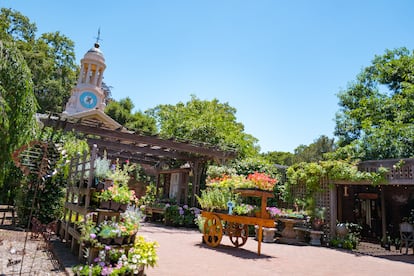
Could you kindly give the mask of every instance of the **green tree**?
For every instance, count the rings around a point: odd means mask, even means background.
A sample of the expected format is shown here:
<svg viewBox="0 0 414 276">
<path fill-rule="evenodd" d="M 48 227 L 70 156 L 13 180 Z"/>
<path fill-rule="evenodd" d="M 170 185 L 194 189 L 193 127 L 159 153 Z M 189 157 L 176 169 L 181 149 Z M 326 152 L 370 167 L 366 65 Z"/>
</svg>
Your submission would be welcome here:
<svg viewBox="0 0 414 276">
<path fill-rule="evenodd" d="M 276 164 L 288 166 L 293 164 L 293 162 L 294 154 L 290 152 L 285 152 L 271 151 L 273 152 L 262 153 L 261 156 L 266 159 L 266 160 L 272 164 Z"/>
<path fill-rule="evenodd" d="M 24 58 L 32 74 L 35 95 L 39 104 L 39 112 L 44 112 L 48 111 L 57 112 L 62 112 L 65 103 L 70 95 L 70 91 L 76 82 L 77 68 L 75 62 L 74 43 L 68 38 L 58 32 L 42 34 L 37 40 L 35 36 L 37 29 L 36 25 L 30 21 L 27 17 L 16 11 L 10 9 L 2 8 L 0 15 L 0 38 L 3 40 L 14 41 Z"/>
<path fill-rule="evenodd" d="M 35 134 L 37 124 L 35 119 L 36 105 L 36 100 L 33 91 L 33 86 L 30 71 L 26 64 L 24 59 L 13 42 L 0 41 L 0 153 L 0 186 L 1 190 L 0 197 L 0 201 L 5 202 L 11 199 L 12 195 L 10 193 L 11 187 L 17 184 L 19 172 L 15 167 L 11 158 L 12 152 L 33 138 Z"/>
<path fill-rule="evenodd" d="M 343 155 L 351 153 L 363 159 L 378 159 L 412 157 L 414 153 L 414 73 L 414 55 L 406 47 L 393 50 L 386 50 L 382 56 L 375 56 L 371 66 L 366 67 L 357 77 L 356 81 L 350 84 L 347 89 L 338 93 L 340 109 L 336 116 L 336 123 L 335 134 L 338 138 L 338 145 L 342 148 L 338 151 Z"/>
<path fill-rule="evenodd" d="M 222 149 L 227 149 L 231 148 L 236 150 L 241 158 L 253 156 L 257 156 L 259 151 L 257 144 L 258 140 L 251 135 L 244 132 L 244 128 L 243 124 L 236 121 L 236 109 L 232 107 L 227 103 L 221 103 L 216 99 L 209 101 L 198 99 L 195 95 L 191 95 L 191 100 L 184 104 L 181 102 L 175 105 L 159 105 L 147 112 L 156 119 L 161 137 L 169 138 L 173 137 L 188 140 L 203 142 L 218 146 Z"/>
<path fill-rule="evenodd" d="M 119 101 L 111 100 L 108 104 L 105 110 L 105 113 L 117 122 L 131 130 L 143 133 L 152 134 L 156 134 L 156 124 L 155 119 L 150 116 L 139 111 L 132 113 L 134 105 L 131 99 L 128 97 Z"/>
<path fill-rule="evenodd" d="M 331 139 L 324 135 L 322 135 L 308 146 L 301 145 L 296 148 L 294 152 L 293 163 L 308 162 L 315 162 L 327 159 L 324 154 L 335 151 L 335 144 L 334 139 Z"/>
</svg>

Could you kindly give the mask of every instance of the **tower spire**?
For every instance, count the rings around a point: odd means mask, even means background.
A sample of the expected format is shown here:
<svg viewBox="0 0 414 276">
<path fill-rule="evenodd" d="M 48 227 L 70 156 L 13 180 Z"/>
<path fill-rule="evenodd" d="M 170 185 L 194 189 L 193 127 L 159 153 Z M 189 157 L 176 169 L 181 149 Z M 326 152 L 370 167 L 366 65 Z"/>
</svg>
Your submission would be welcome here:
<svg viewBox="0 0 414 276">
<path fill-rule="evenodd" d="M 99 48 L 100 44 L 99 46 L 99 41 L 103 41 L 102 40 L 100 37 L 100 26 L 98 29 L 98 36 L 97 34 L 95 45 L 94 43 L 95 48 Z"/>
</svg>

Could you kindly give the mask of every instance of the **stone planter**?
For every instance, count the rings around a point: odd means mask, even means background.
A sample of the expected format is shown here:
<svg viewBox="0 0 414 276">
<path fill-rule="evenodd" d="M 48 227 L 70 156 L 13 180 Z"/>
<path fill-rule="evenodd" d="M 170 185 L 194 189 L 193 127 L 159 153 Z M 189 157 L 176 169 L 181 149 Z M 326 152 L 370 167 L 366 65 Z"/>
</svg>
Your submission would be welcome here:
<svg viewBox="0 0 414 276">
<path fill-rule="evenodd" d="M 276 228 L 272 228 L 262 227 L 262 241 L 265 243 L 273 243 L 275 240 L 275 235 L 277 230 Z M 258 238 L 258 226 L 255 226 L 255 235 L 256 241 Z"/>
</svg>

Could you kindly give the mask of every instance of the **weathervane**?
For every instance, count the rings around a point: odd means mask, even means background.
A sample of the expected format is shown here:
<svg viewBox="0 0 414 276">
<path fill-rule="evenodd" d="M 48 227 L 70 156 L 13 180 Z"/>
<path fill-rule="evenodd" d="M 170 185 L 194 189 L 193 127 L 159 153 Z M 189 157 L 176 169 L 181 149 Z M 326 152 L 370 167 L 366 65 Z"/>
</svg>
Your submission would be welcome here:
<svg viewBox="0 0 414 276">
<path fill-rule="evenodd" d="M 100 26 L 98 29 L 98 36 L 96 38 L 95 47 L 98 48 L 99 48 L 99 41 L 103 41 L 102 40 L 100 37 Z"/>
</svg>

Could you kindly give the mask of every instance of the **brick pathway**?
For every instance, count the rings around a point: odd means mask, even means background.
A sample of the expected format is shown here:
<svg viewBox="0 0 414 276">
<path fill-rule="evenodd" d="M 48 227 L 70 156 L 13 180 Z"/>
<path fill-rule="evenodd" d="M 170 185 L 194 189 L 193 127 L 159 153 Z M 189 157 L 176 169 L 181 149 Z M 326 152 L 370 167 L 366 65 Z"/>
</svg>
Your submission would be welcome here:
<svg viewBox="0 0 414 276">
<path fill-rule="evenodd" d="M 246 245 L 241 248 L 235 248 L 226 236 L 223 237 L 222 242 L 217 248 L 211 248 L 201 243 L 201 235 L 198 231 L 180 228 L 173 228 L 144 222 L 139 233 L 150 240 L 158 241 L 160 245 L 158 250 L 159 262 L 158 267 L 146 269 L 147 275 L 152 276 L 161 275 L 166 276 L 170 275 L 174 276 L 199 275 L 233 275 L 237 276 L 248 275 L 392 275 L 414 275 L 414 255 L 402 255 L 397 251 L 386 251 L 379 246 L 370 244 L 362 243 L 359 250 L 355 252 L 330 248 L 309 246 L 299 246 L 271 243 L 262 243 L 261 256 L 257 255 L 257 243 L 253 238 L 249 238 Z"/>
</svg>

